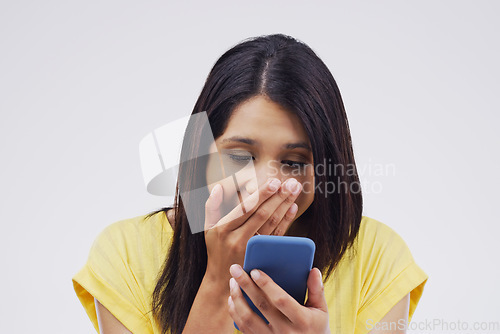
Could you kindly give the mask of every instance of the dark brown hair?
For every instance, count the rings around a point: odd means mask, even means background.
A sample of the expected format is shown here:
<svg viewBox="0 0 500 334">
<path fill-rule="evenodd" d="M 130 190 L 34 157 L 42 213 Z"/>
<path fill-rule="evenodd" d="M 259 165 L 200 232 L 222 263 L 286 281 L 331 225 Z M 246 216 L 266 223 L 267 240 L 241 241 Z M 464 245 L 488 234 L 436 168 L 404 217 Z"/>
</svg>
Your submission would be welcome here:
<svg viewBox="0 0 500 334">
<path fill-rule="evenodd" d="M 215 140 L 224 132 L 232 111 L 243 102 L 257 95 L 265 96 L 294 113 L 300 118 L 309 137 L 315 162 L 330 162 L 350 172 L 337 175 L 315 173 L 315 184 L 334 184 L 337 191 L 327 195 L 316 190 L 313 202 L 300 218 L 309 222 L 308 236 L 316 243 L 314 266 L 323 271 L 325 281 L 357 236 L 362 216 L 362 197 L 352 147 L 349 126 L 341 95 L 331 72 L 318 56 L 305 44 L 289 36 L 277 34 L 247 39 L 231 48 L 220 57 L 211 70 L 191 115 L 206 111 Z M 202 225 L 204 221 L 204 205 L 184 205 L 183 201 L 204 204 L 209 194 L 202 198 L 192 198 L 178 195 L 187 190 L 196 188 L 205 181 L 206 161 L 202 159 L 186 159 L 182 156 L 202 156 L 208 152 L 207 143 L 198 141 L 204 129 L 198 122 L 190 122 L 183 142 L 180 163 L 174 205 L 175 220 L 173 239 L 165 262 L 159 274 L 152 298 L 152 311 L 163 332 L 181 333 L 204 275 L 207 263 L 207 251 L 203 233 L 191 233 L 184 207 L 190 207 L 190 218 L 195 217 Z M 147 215 L 164 214 L 172 207 L 165 207 Z"/>
</svg>

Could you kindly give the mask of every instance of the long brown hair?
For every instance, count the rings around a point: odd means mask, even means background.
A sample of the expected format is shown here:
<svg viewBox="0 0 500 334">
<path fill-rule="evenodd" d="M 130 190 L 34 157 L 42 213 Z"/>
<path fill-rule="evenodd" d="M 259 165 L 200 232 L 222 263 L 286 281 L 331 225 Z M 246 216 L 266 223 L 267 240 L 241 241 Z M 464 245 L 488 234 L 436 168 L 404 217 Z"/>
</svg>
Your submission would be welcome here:
<svg viewBox="0 0 500 334">
<path fill-rule="evenodd" d="M 289 36 L 277 34 L 247 39 L 228 50 L 217 61 L 210 72 L 191 115 L 206 111 L 213 136 L 216 140 L 225 130 L 231 113 L 238 105 L 254 96 L 263 95 L 299 116 L 310 139 L 314 162 L 331 163 L 345 171 L 339 174 L 315 173 L 315 184 L 329 184 L 337 190 L 329 194 L 316 190 L 313 202 L 300 218 L 309 222 L 308 236 L 317 244 L 314 263 L 324 274 L 324 281 L 328 278 L 335 267 L 357 236 L 362 216 L 362 196 L 352 148 L 349 126 L 340 92 L 330 71 L 317 55 L 305 44 Z M 208 192 L 201 198 L 179 197 L 183 191 L 196 188 L 205 181 L 206 159 L 185 159 L 194 156 L 201 157 L 208 153 L 207 143 L 198 141 L 204 129 L 198 122 L 190 122 L 183 141 L 180 166 L 173 209 L 175 215 L 173 239 L 167 257 L 159 274 L 152 298 L 152 311 L 163 332 L 181 333 L 204 275 L 207 263 L 207 250 L 203 233 L 191 233 L 184 207 L 190 208 L 190 221 L 194 216 L 202 225 L 204 221 L 204 205 L 187 205 L 187 201 L 194 203 L 204 203 L 208 197 Z M 147 215 L 164 214 L 172 207 L 165 207 Z"/>
</svg>

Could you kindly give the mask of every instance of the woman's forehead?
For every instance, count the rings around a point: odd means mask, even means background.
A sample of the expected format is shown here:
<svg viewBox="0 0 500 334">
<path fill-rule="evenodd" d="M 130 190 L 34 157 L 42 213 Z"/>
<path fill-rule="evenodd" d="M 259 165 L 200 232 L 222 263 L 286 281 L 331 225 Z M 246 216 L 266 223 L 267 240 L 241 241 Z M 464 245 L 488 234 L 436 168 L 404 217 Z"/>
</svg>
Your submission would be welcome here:
<svg viewBox="0 0 500 334">
<path fill-rule="evenodd" d="M 308 143 L 310 142 L 300 119 L 297 115 L 292 112 L 287 110 L 276 103 L 264 97 L 258 96 L 247 101 L 238 106 L 233 112 L 229 120 L 225 131 L 222 137 L 231 137 L 235 136 L 246 137 L 264 137 L 269 136 L 275 138 L 281 138 L 284 140 L 301 140 Z"/>
</svg>

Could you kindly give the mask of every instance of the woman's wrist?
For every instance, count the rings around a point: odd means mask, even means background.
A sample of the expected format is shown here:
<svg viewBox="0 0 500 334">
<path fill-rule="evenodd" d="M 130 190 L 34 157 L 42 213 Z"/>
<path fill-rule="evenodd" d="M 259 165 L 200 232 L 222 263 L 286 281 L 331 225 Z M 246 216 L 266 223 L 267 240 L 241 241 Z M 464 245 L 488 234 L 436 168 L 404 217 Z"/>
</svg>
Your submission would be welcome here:
<svg viewBox="0 0 500 334">
<path fill-rule="evenodd" d="M 188 317 L 186 325 L 182 334 L 201 333 L 205 333 L 209 334 L 216 333 L 231 333 L 234 331 L 232 320 L 228 312 L 227 302 L 229 295 L 229 278 L 226 284 L 222 279 L 218 279 L 213 275 L 208 275 L 206 273 L 202 281 Z"/>
<path fill-rule="evenodd" d="M 229 283 L 230 275 L 228 270 L 227 279 L 224 278 L 223 275 L 216 275 L 208 271 L 204 275 L 200 288 L 203 287 L 205 292 L 215 299 L 219 300 L 224 303 L 226 303 L 229 296 Z"/>
</svg>

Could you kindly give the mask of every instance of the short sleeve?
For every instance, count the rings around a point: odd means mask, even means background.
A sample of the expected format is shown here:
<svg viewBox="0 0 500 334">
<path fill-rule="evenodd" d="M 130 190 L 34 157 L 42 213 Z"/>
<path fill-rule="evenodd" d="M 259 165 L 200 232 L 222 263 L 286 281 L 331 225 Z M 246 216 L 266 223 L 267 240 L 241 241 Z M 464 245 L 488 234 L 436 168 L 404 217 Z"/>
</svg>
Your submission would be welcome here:
<svg viewBox="0 0 500 334">
<path fill-rule="evenodd" d="M 406 295 L 410 293 L 410 303 L 408 321 L 410 321 L 423 292 L 424 286 L 428 278 L 427 274 L 417 265 L 406 243 L 396 232 L 386 225 L 375 220 L 371 220 L 365 224 L 365 241 L 361 248 L 362 283 L 360 301 L 356 323 L 356 333 L 367 333 L 378 322 Z"/>
<path fill-rule="evenodd" d="M 144 303 L 140 285 L 129 263 L 127 250 L 130 246 L 126 241 L 126 230 L 128 221 L 120 221 L 107 226 L 94 241 L 90 250 L 87 262 L 83 267 L 72 279 L 74 289 L 86 312 L 98 333 L 99 331 L 94 301 L 94 297 L 105 307 L 127 328 L 134 333 L 152 332 L 151 325 L 143 307 Z"/>
</svg>

